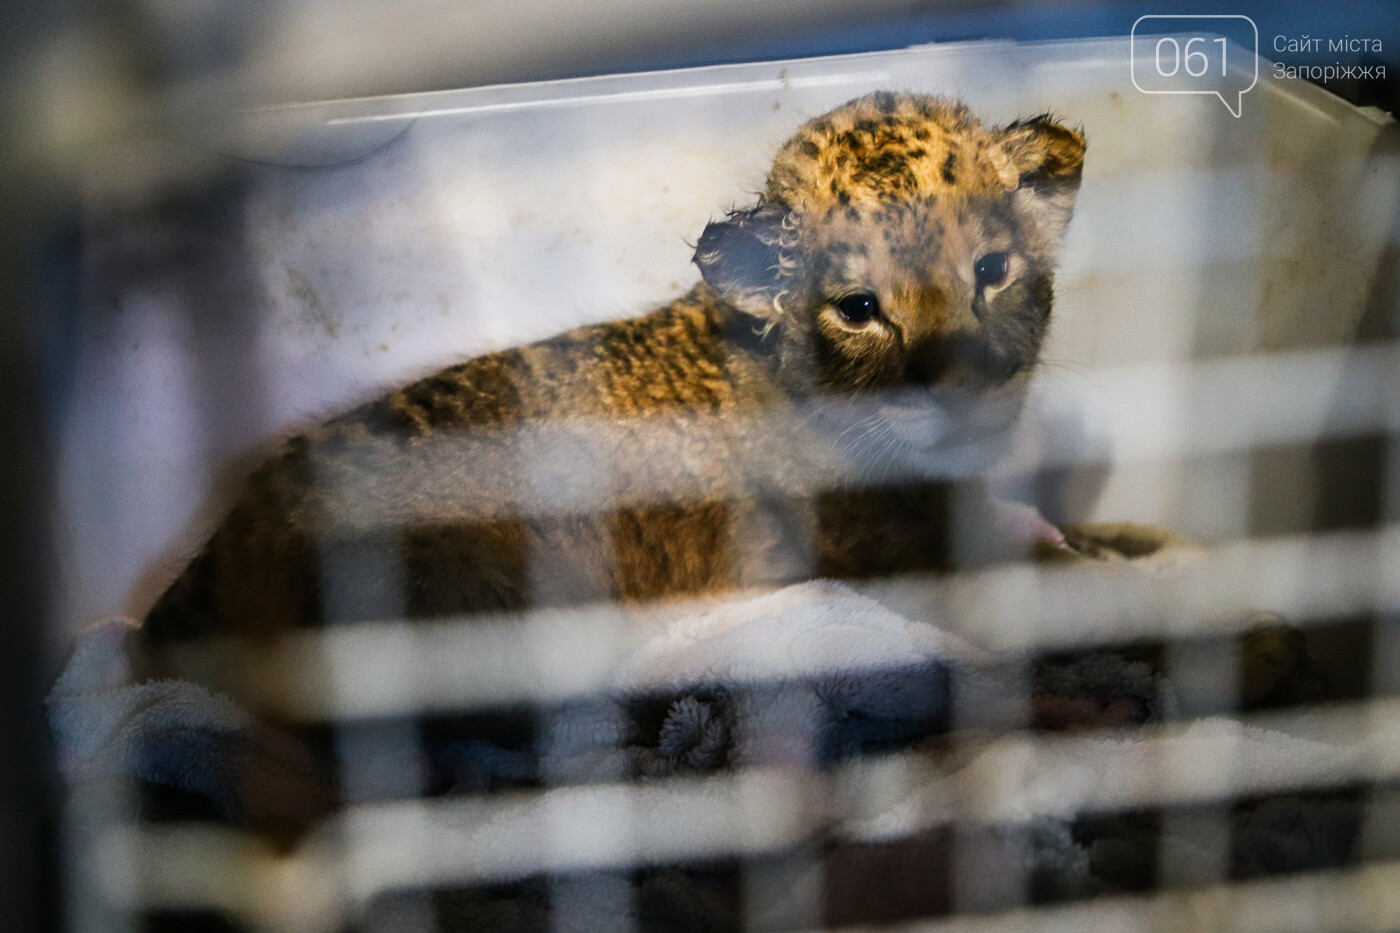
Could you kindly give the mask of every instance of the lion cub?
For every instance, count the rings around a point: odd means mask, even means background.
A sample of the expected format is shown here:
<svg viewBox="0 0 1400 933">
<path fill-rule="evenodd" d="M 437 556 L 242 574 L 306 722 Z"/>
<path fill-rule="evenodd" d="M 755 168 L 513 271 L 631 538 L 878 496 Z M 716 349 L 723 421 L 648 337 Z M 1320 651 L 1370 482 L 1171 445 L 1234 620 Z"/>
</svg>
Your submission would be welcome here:
<svg viewBox="0 0 1400 933">
<path fill-rule="evenodd" d="M 637 601 L 823 576 L 851 578 L 949 567 L 957 558 L 949 531 L 953 502 L 941 477 L 968 475 L 986 464 L 1017 415 L 1051 315 L 1054 260 L 1078 190 L 1086 145 L 1081 133 L 1043 116 L 990 128 L 953 100 L 913 94 L 874 93 L 808 122 L 779 150 L 758 203 L 707 225 L 694 253 L 704 281 L 684 296 L 640 318 L 593 326 L 449 367 L 292 439 L 254 472 L 222 526 L 149 612 L 141 638 L 156 660 L 164 647 L 202 636 L 236 634 L 253 639 L 341 620 L 438 616 L 603 600 Z"/>
</svg>

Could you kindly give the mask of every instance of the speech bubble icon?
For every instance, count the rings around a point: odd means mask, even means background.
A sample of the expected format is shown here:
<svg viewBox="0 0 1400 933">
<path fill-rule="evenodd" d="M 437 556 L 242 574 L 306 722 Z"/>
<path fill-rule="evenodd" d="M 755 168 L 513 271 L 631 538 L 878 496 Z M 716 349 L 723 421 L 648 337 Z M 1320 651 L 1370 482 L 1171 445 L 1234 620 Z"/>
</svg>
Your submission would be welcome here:
<svg viewBox="0 0 1400 933">
<path fill-rule="evenodd" d="M 1258 75 L 1258 29 L 1251 17 L 1234 14 L 1194 15 L 1186 14 L 1141 15 L 1133 25 L 1130 36 L 1130 70 L 1134 86 L 1144 94 L 1204 94 L 1217 96 L 1235 118 L 1242 116 L 1243 95 L 1256 86 Z M 1252 49 L 1235 45 L 1218 30 L 1232 27 L 1242 37 L 1247 35 L 1252 38 Z M 1160 30 L 1139 36 L 1140 28 L 1149 23 L 1148 30 Z M 1241 21 L 1248 26 L 1248 33 L 1237 23 Z"/>
</svg>

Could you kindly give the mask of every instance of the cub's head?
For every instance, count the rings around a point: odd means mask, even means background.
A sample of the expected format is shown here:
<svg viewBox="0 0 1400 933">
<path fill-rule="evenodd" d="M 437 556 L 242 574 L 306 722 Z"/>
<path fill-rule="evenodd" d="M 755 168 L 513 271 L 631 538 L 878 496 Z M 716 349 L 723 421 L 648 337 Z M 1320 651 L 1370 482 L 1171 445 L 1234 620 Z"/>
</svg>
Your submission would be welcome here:
<svg viewBox="0 0 1400 933">
<path fill-rule="evenodd" d="M 1015 418 L 1028 374 L 1037 361 L 1051 311 L 1054 261 L 1078 191 L 1085 149 L 1084 135 L 1043 115 L 999 128 L 983 126 L 961 103 L 936 97 L 881 92 L 858 99 L 804 125 L 780 150 L 757 204 L 708 225 L 694 256 L 705 279 L 727 302 L 768 328 L 781 349 L 782 370 L 791 390 L 837 394 L 874 393 L 893 432 L 914 446 L 947 444 L 950 431 L 1000 431 Z"/>
</svg>

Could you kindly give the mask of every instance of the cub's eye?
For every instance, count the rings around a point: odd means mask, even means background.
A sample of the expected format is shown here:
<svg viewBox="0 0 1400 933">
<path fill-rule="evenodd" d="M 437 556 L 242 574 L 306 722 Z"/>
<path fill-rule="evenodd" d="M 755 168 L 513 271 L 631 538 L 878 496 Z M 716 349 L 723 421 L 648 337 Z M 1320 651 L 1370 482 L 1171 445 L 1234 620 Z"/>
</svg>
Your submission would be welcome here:
<svg viewBox="0 0 1400 933">
<path fill-rule="evenodd" d="M 977 287 L 994 287 L 1003 284 L 1006 280 L 1008 269 L 1008 254 L 1004 252 L 997 252 L 984 255 L 975 262 L 974 269 Z"/>
<path fill-rule="evenodd" d="M 843 297 L 837 301 L 835 305 L 840 315 L 848 324 L 864 324 L 876 318 L 880 312 L 879 302 L 875 295 L 867 292 L 858 292 Z"/>
</svg>

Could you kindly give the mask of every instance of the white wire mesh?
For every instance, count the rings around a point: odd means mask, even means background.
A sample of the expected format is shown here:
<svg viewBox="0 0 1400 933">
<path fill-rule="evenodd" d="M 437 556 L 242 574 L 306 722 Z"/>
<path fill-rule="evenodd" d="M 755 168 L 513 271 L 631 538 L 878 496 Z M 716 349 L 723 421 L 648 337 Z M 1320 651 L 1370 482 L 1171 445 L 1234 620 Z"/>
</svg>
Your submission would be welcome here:
<svg viewBox="0 0 1400 933">
<path fill-rule="evenodd" d="M 216 909 L 259 931 L 331 931 L 362 923 L 391 894 L 393 905 L 373 923 L 405 933 L 440 928 L 439 892 L 545 877 L 551 930 L 656 929 L 638 892 L 638 872 L 679 863 L 739 862 L 742 927 L 820 930 L 834 912 L 833 848 L 895 846 L 932 834 L 948 844 L 946 918 L 882 924 L 881 930 L 1388 930 L 1400 925 L 1395 784 L 1400 783 L 1400 678 L 1394 618 L 1400 607 L 1400 527 L 1394 525 L 1395 455 L 1382 515 L 1363 527 L 1314 527 L 1327 478 L 1310 458 L 1320 444 L 1394 437 L 1400 424 L 1396 346 L 1385 342 L 1323 346 L 1327 325 L 1297 323 L 1298 340 L 1271 339 L 1262 314 L 1258 334 L 1220 338 L 1232 355 L 1172 353 L 1111 367 L 1050 371 L 1040 383 L 1028 430 L 996 477 L 1009 487 L 1052 472 L 1111 470 L 1126 487 L 1171 503 L 1170 487 L 1206 477 L 1189 498 L 1212 539 L 1135 573 L 1116 565 L 1006 564 L 949 575 L 866 579 L 853 587 L 890 617 L 860 632 L 858 655 L 845 643 L 765 652 L 754 642 L 725 677 L 726 689 L 756 691 L 737 730 L 752 761 L 715 776 L 635 780 L 616 738 L 629 727 L 615 696 L 675 688 L 674 669 L 637 664 L 662 631 L 726 613 L 763 615 L 761 590 L 641 607 L 606 603 L 410 623 L 400 601 L 379 606 L 382 621 L 345 623 L 263 644 L 217 641 L 178 649 L 183 667 L 280 726 L 329 726 L 344 810 L 316 824 L 288 850 L 255 834 L 199 821 L 147 822 L 127 796 L 95 797 L 73 808 L 75 875 L 96 881 L 81 893 L 73 929 L 107 931 L 151 912 Z M 508 447 L 521 470 L 508 476 L 473 470 L 474 515 L 556 515 L 662 501 L 724 499 L 759 487 L 798 497 L 870 477 L 798 408 L 752 416 L 568 423 L 433 439 L 414 450 L 415 468 L 372 469 L 375 449 L 351 472 L 320 462 L 325 521 L 340 531 L 381 532 L 423 519 L 415 509 L 447 483 L 460 502 L 462 464 Z M 1193 305 L 1157 327 L 1174 345 L 1233 326 L 1204 319 L 1213 264 L 1295 262 L 1299 230 L 1271 240 L 1250 191 L 1269 173 L 1219 164 L 1166 175 L 1126 164 L 1096 190 L 1158 211 L 1177 238 L 1096 237 L 1063 290 L 1108 288 L 1094 278 L 1168 282 L 1178 264 L 1202 266 L 1171 300 Z M 829 678 L 878 674 L 929 659 L 997 672 L 949 687 L 966 707 L 935 747 L 819 762 Z M 1175 704 L 1160 724 L 1065 735 L 1032 729 L 1033 661 L 1053 652 L 1090 651 L 1133 642 L 1161 642 Z M 1156 892 L 1065 904 L 1033 902 L 1034 869 L 1021 836 L 1051 822 L 1064 836 L 1083 814 L 1156 813 Z M 1308 634 L 1357 617 L 1370 621 L 1369 667 L 1345 669 L 1351 700 L 1240 714 L 1245 683 L 1239 638 L 1281 620 Z M 1251 801 L 1292 794 L 1358 794 L 1359 840 L 1345 868 L 1243 882 L 1236 876 L 1237 809 Z M 527 706 L 540 752 L 532 789 L 434 796 L 423 767 L 429 719 L 490 713 Z M 819 95 L 905 73 L 885 59 L 859 70 L 717 84 L 665 78 L 652 88 L 568 87 L 543 105 L 526 89 L 488 100 L 414 102 L 423 117 L 481 116 L 577 103 L 587 108 L 794 88 Z M 1387 153 L 1343 157 L 1337 205 L 1361 205 L 1336 236 L 1384 239 L 1399 161 Z M 366 574 L 403 575 L 391 538 L 366 535 L 367 544 L 322 568 L 328 617 L 359 600 Z M 1272 450 L 1302 452 L 1279 468 L 1301 480 L 1270 513 L 1292 533 L 1256 534 L 1251 513 L 1262 491 L 1257 455 Z M 1215 255 L 1194 222 L 1238 209 L 1254 224 Z M 530 554 L 531 591 L 541 603 L 559 596 L 557 554 Z M 330 122 L 338 126 L 402 119 L 352 102 Z M 939 471 L 915 463 L 889 466 L 879 481 L 928 480 Z M 760 693 L 766 684 L 806 678 L 813 693 Z M 739 562 L 763 528 L 732 528 Z M 402 483 L 400 496 L 356 486 L 368 476 Z M 869 417 L 885 401 L 843 406 L 841 417 Z M 678 452 L 701 459 L 722 449 L 725 459 L 674 469 Z M 797 548 L 794 575 L 812 572 L 813 553 Z M 1385 296 L 1383 264 L 1371 295 Z M 929 624 L 940 639 L 907 632 Z"/>
</svg>

